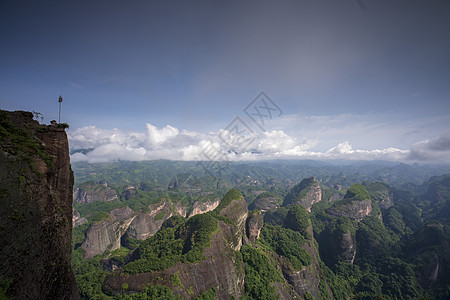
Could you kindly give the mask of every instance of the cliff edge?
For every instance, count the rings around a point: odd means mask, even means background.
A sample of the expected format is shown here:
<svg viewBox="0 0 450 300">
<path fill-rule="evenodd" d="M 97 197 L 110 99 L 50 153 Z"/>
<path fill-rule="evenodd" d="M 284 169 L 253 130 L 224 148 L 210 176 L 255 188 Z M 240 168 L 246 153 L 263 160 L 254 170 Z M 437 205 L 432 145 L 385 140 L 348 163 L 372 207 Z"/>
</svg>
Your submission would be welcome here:
<svg viewBox="0 0 450 300">
<path fill-rule="evenodd" d="M 56 125 L 49 126 L 41 125 L 33 119 L 33 113 L 21 111 L 11 112 L 0 110 L 0 245 L 0 296 L 13 299 L 78 299 L 79 297 L 70 263 L 72 220 L 72 196 L 74 179 L 70 163 L 68 142 L 66 132 Z"/>
</svg>

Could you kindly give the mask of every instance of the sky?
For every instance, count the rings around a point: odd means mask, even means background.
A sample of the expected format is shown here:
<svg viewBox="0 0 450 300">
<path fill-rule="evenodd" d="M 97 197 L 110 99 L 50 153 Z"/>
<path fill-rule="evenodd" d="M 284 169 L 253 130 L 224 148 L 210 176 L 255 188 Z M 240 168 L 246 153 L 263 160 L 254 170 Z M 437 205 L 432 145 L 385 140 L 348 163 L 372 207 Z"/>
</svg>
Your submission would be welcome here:
<svg viewBox="0 0 450 300">
<path fill-rule="evenodd" d="M 58 118 L 58 96 L 63 96 L 61 121 L 69 124 L 68 135 L 73 161 L 103 162 L 121 160 L 173 159 L 178 160 L 238 160 L 293 159 L 385 160 L 412 163 L 450 163 L 450 0 L 425 1 L 369 0 L 316 1 L 306 0 L 283 1 L 22 1 L 0 1 L 0 109 L 41 112 L 44 124 Z"/>
</svg>

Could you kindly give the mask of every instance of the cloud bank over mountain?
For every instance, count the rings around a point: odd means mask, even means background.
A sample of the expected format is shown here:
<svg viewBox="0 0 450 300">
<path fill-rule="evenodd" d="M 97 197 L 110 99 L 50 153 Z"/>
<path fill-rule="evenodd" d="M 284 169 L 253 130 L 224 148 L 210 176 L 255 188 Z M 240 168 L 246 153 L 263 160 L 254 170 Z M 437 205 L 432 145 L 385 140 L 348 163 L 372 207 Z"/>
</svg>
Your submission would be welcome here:
<svg viewBox="0 0 450 300">
<path fill-rule="evenodd" d="M 440 136 L 429 139 L 413 144 L 408 158 L 412 160 L 427 161 L 450 161 L 450 131 Z"/>
<path fill-rule="evenodd" d="M 123 160 L 128 161 L 137 161 L 159 159 L 194 161 L 212 160 L 227 161 L 242 161 L 280 159 L 306 159 L 375 160 L 439 162 L 448 162 L 450 151 L 450 134 L 419 142 L 412 145 L 409 150 L 390 147 L 379 149 L 356 149 L 347 141 L 343 141 L 325 151 L 314 150 L 319 140 L 298 138 L 288 134 L 282 130 L 272 130 L 261 132 L 257 135 L 247 136 L 225 130 L 205 133 L 182 130 L 169 125 L 159 128 L 147 122 L 145 132 L 127 132 L 117 129 L 107 130 L 98 128 L 94 126 L 86 126 L 68 132 L 72 154 L 71 158 L 72 162 L 84 161 L 93 163 Z"/>
</svg>

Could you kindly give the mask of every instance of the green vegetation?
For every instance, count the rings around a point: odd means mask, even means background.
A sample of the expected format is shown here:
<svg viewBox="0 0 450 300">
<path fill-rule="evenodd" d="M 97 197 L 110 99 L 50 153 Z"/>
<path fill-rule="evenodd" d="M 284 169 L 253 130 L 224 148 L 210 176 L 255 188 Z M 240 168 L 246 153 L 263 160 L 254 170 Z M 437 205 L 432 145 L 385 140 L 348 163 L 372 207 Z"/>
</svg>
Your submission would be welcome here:
<svg viewBox="0 0 450 300">
<path fill-rule="evenodd" d="M 270 300 L 279 298 L 277 294 L 275 294 L 272 284 L 275 282 L 282 282 L 282 277 L 278 270 L 272 265 L 268 257 L 260 249 L 256 249 L 249 245 L 244 245 L 241 250 L 242 255 L 245 266 L 245 278 L 244 283 L 245 291 L 245 295 L 244 299 L 259 299 L 257 300 L 265 299 Z"/>
<path fill-rule="evenodd" d="M 216 298 L 216 289 L 214 287 L 209 290 L 198 295 L 195 299 L 198 300 L 215 300 Z"/>
<path fill-rule="evenodd" d="M 227 206 L 234 200 L 243 198 L 242 194 L 236 189 L 230 189 L 232 190 L 228 191 L 219 204 L 219 205 L 214 211 L 218 214 L 219 214 L 221 210 Z"/>
<path fill-rule="evenodd" d="M 9 287 L 13 281 L 13 279 L 5 279 L 2 277 L 0 277 L 0 298 L 1 300 L 5 300 L 9 298 L 7 296 L 7 292 L 9 288 Z"/>
<path fill-rule="evenodd" d="M 298 204 L 291 206 L 285 218 L 284 223 L 285 227 L 301 233 L 306 239 L 311 239 L 311 237 L 307 230 L 309 229 L 310 219 L 308 213 L 304 207 Z"/>
<path fill-rule="evenodd" d="M 155 221 L 160 220 L 161 220 L 166 216 L 168 212 L 165 210 L 163 210 L 159 212 L 154 218 Z"/>
<path fill-rule="evenodd" d="M 279 268 L 280 263 L 295 270 L 300 270 L 311 264 L 312 258 L 304 249 L 306 242 L 313 246 L 313 241 L 308 241 L 308 228 L 310 218 L 319 250 L 320 270 L 319 299 L 419 299 L 423 297 L 430 299 L 446 299 L 450 297 L 448 288 L 449 276 L 446 270 L 450 255 L 448 248 L 450 232 L 445 225 L 448 220 L 449 205 L 445 177 L 436 178 L 422 186 L 405 185 L 400 188 L 381 183 L 352 184 L 372 178 L 362 168 L 354 167 L 351 174 L 337 174 L 333 168 L 323 168 L 321 180 L 323 200 L 335 199 L 347 189 L 344 200 L 330 202 L 322 201 L 312 206 L 312 213 L 308 213 L 304 208 L 290 205 L 264 214 L 264 225 L 255 248 L 249 245 L 243 246 L 240 251 L 229 255 L 243 257 L 235 260 L 237 268 L 245 265 L 244 299 L 276 299 L 275 283 L 289 284 L 283 278 Z M 104 174 L 112 180 L 109 184 L 120 196 L 125 189 L 124 185 L 135 185 L 138 195 L 109 204 L 86 204 L 82 215 L 88 215 L 89 223 L 101 216 L 99 212 L 120 206 L 132 204 L 134 209 L 142 209 L 147 204 L 164 198 L 175 203 L 191 204 L 195 201 L 202 201 L 225 194 L 223 186 L 237 186 L 225 195 L 221 204 L 215 211 L 186 220 L 178 215 L 165 221 L 161 229 L 155 236 L 144 241 L 133 241 L 137 250 L 130 261 L 120 269 L 123 276 L 151 271 L 159 271 L 183 262 L 197 262 L 203 260 L 203 250 L 210 245 L 212 234 L 218 230 L 218 221 L 233 222 L 220 216 L 220 211 L 234 199 L 244 197 L 248 204 L 259 197 L 281 197 L 290 191 L 294 182 L 315 168 L 295 169 L 286 166 L 277 170 L 266 167 L 245 165 L 230 167 L 219 180 L 202 179 L 201 173 L 195 166 L 182 162 L 153 162 L 131 163 L 122 162 L 118 164 L 87 166 L 82 171 L 86 179 L 105 180 Z M 105 298 L 101 291 L 101 279 L 106 273 L 98 268 L 98 257 L 87 262 L 88 266 L 74 268 L 84 296 L 88 298 Z M 359 222 L 339 215 L 339 211 L 332 215 L 328 209 L 337 205 L 372 198 L 373 212 Z M 168 299 L 175 299 L 169 288 L 160 286 L 152 286 L 143 292 L 126 295 L 115 295 L 115 299 L 142 299 L 146 297 L 158 299 L 157 293 Z M 74 229 L 73 244 L 75 248 L 82 242 L 88 223 Z M 129 249 L 123 248 L 110 254 L 110 259 L 117 259 L 118 265 Z M 430 270 L 437 261 L 441 264 L 436 281 L 430 282 Z M 197 299 L 214 299 L 218 292 L 212 289 L 199 295 Z M 178 179 L 178 186 L 167 191 L 156 189 L 165 188 L 175 175 Z M 179 286 L 183 279 L 178 275 L 168 279 L 167 285 Z M 388 195 L 395 205 L 391 207 L 375 204 Z M 201 196 L 191 191 L 194 186 L 214 193 Z M 394 178 L 384 170 L 376 179 Z M 357 249 L 354 260 L 350 251 L 345 252 L 351 246 Z M 183 288 L 184 292 L 193 293 L 190 287 Z M 339 192 L 334 187 L 338 184 L 344 188 Z M 410 173 L 415 179 L 423 176 Z M 73 252 L 81 254 L 79 247 Z M 94 278 L 92 282 L 88 284 L 88 278 Z M 306 294 L 304 298 L 310 298 L 312 294 Z M 158 218 L 164 219 L 161 211 Z M 280 175 L 282 171 L 289 175 Z M 434 218 L 440 222 L 431 222 Z"/>
<path fill-rule="evenodd" d="M 174 265 L 181 260 L 181 256 L 183 247 L 183 241 L 180 239 L 175 239 L 175 232 L 174 228 L 165 228 L 167 229 L 161 230 L 152 237 L 142 242 L 136 250 L 136 256 L 140 258 L 123 266 L 123 272 L 130 274 L 136 274 L 140 273 L 166 269 Z"/>
<path fill-rule="evenodd" d="M 286 195 L 284 200 L 283 205 L 284 206 L 295 203 L 302 200 L 303 199 L 307 196 L 309 192 L 311 187 L 313 186 L 315 182 L 314 177 L 310 177 L 310 178 L 303 179 L 300 183 L 293 187 L 291 191 Z"/>
<path fill-rule="evenodd" d="M 100 201 L 96 201 L 98 202 L 94 202 L 85 204 L 78 203 L 74 203 L 74 209 L 78 211 L 82 217 L 86 217 L 90 219 L 94 216 L 99 213 L 102 213 L 109 212 L 117 208 L 124 207 L 125 205 L 119 202 L 113 201 L 104 202 Z"/>
<path fill-rule="evenodd" d="M 151 204 L 157 203 L 161 201 L 163 199 L 167 199 L 168 197 L 169 196 L 165 193 L 160 191 L 143 191 L 138 189 L 137 191 L 136 189 L 136 194 L 130 199 L 129 200 L 121 199 L 120 202 L 127 206 L 131 208 L 132 210 L 137 211 L 140 209 L 147 207 Z"/>
<path fill-rule="evenodd" d="M 281 207 L 273 211 L 267 211 L 264 215 L 264 222 L 265 224 L 278 225 L 282 226 L 284 223 L 285 218 L 288 212 L 288 209 L 285 207 Z"/>
<path fill-rule="evenodd" d="M 203 249 L 210 246 L 212 234 L 218 229 L 217 219 L 210 213 L 197 215 L 184 222 L 180 222 L 181 220 L 177 217 L 167 220 L 163 229 L 162 229 L 152 237 L 140 243 L 136 251 L 136 256 L 140 258 L 124 266 L 123 271 L 129 274 L 135 274 L 167 269 L 179 262 L 197 262 L 203 260 Z M 169 227 L 171 224 L 177 224 L 173 227 Z"/>
<path fill-rule="evenodd" d="M 148 299 L 157 300 L 181 300 L 181 298 L 173 294 L 170 288 L 162 285 L 149 285 L 144 291 L 127 295 L 115 295 L 112 299 L 123 300 L 144 300 Z M 112 297 L 107 297 L 110 298 Z"/>
<path fill-rule="evenodd" d="M 94 223 L 98 223 L 102 221 L 110 220 L 110 218 L 111 218 L 109 214 L 103 211 L 99 211 L 101 212 L 97 212 L 92 218 L 92 220 Z"/>
<path fill-rule="evenodd" d="M 81 244 L 85 238 L 85 233 L 87 230 L 90 224 L 89 223 L 85 223 L 72 229 L 72 246 L 74 249 L 80 245 L 82 245 Z"/>
<path fill-rule="evenodd" d="M 390 192 L 390 187 L 386 183 L 376 182 L 374 183 L 368 183 L 364 185 L 366 189 L 370 194 L 373 200 L 380 202 L 384 199 L 391 197 Z"/>
<path fill-rule="evenodd" d="M 218 221 L 210 212 L 209 213 L 196 215 L 191 218 L 185 223 L 178 227 L 177 235 L 185 241 L 183 251 L 182 262 L 197 262 L 203 260 L 203 252 L 204 248 L 210 247 L 211 239 L 212 234 L 218 230 Z"/>
<path fill-rule="evenodd" d="M 260 240 L 261 244 L 265 245 L 272 251 L 288 259 L 296 270 L 301 270 L 303 266 L 307 266 L 311 264 L 312 258 L 302 247 L 307 240 L 298 232 L 280 226 L 266 225 L 261 229 Z"/>
<path fill-rule="evenodd" d="M 1 147 L 7 151 L 19 155 L 32 166 L 32 157 L 37 154 L 50 168 L 53 168 L 53 157 L 47 153 L 44 146 L 36 137 L 31 135 L 29 129 L 18 127 L 12 123 L 8 113 L 4 110 L 0 110 L 0 144 L 5 146 L 9 145 L 12 147 Z"/>
<path fill-rule="evenodd" d="M 74 271 L 77 283 L 79 293 L 82 297 L 86 297 L 88 299 L 107 299 L 101 288 L 104 279 L 108 273 L 108 272 L 101 270 L 99 261 L 101 257 L 96 257 L 88 261 L 83 259 L 82 255 L 84 250 L 81 248 L 72 251 L 71 258 L 72 268 Z"/>
<path fill-rule="evenodd" d="M 171 277 L 171 283 L 173 287 L 183 286 L 182 285 L 182 283 L 178 275 L 179 275 L 180 272 L 178 271 L 174 273 Z"/>
<path fill-rule="evenodd" d="M 352 290 L 349 283 L 349 279 L 342 275 L 338 273 L 334 274 L 323 262 L 320 262 L 321 269 L 323 272 L 324 276 L 321 280 L 319 287 L 320 290 L 319 299 L 349 299 L 352 294 Z M 330 287 L 333 297 L 331 296 L 326 288 L 326 284 Z M 349 272 L 347 274 L 353 275 L 353 273 Z M 354 265 L 347 264 L 351 267 Z"/>
<path fill-rule="evenodd" d="M 353 200 L 362 200 L 371 199 L 371 197 L 369 193 L 361 184 L 357 183 L 355 183 L 348 189 L 346 195 L 345 193 L 344 199 Z"/>
</svg>

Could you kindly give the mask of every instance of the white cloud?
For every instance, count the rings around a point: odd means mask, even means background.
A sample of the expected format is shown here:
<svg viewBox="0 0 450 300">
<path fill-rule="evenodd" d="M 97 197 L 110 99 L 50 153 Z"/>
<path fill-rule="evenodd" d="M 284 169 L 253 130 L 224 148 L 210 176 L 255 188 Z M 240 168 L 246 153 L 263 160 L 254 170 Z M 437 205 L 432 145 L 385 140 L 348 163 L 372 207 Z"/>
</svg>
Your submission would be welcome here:
<svg viewBox="0 0 450 300">
<path fill-rule="evenodd" d="M 123 160 L 134 161 L 162 159 L 193 161 L 198 160 L 224 160 L 233 161 L 279 159 L 335 159 L 358 160 L 404 160 L 409 156 L 409 151 L 390 147 L 384 149 L 366 150 L 354 149 L 349 141 L 341 142 L 325 151 L 312 151 L 313 147 L 317 145 L 318 140 L 312 139 L 302 139 L 292 136 L 281 130 L 274 130 L 260 133 L 258 138 L 246 148 L 231 149 L 219 136 L 223 131 L 208 133 L 203 133 L 181 130 L 169 125 L 159 128 L 151 124 L 147 124 L 145 132 L 124 132 L 118 129 L 105 130 L 90 126 L 83 127 L 72 131 L 68 131 L 70 146 L 72 150 L 90 149 L 82 153 L 78 152 L 71 156 L 72 162 L 84 161 L 91 162 L 102 162 Z"/>
<path fill-rule="evenodd" d="M 279 118 L 273 120 L 273 127 L 284 130 L 289 136 L 301 137 L 308 140 L 315 140 L 316 143 L 311 150 L 323 152 L 340 144 L 346 141 L 355 148 L 363 149 L 386 149 L 392 147 L 400 149 L 409 149 L 412 144 L 430 137 L 430 132 L 435 132 L 437 128 L 449 128 L 450 124 L 450 115 L 443 115 L 430 118 L 415 119 L 407 118 L 404 115 L 386 112 L 386 113 L 351 114 L 331 115 L 321 115 L 305 116 L 298 114 L 285 115 Z"/>
<path fill-rule="evenodd" d="M 148 135 L 147 134 L 148 140 L 148 142 L 153 146 L 159 145 L 177 136 L 179 133 L 178 129 L 169 125 L 167 125 L 163 128 L 162 129 L 158 129 L 153 125 L 148 123 L 146 124 Z"/>
<path fill-rule="evenodd" d="M 439 136 L 429 139 L 424 140 L 414 144 L 411 147 L 410 153 L 408 159 L 418 161 L 443 162 L 450 162 L 450 131 L 448 131 Z"/>
</svg>

